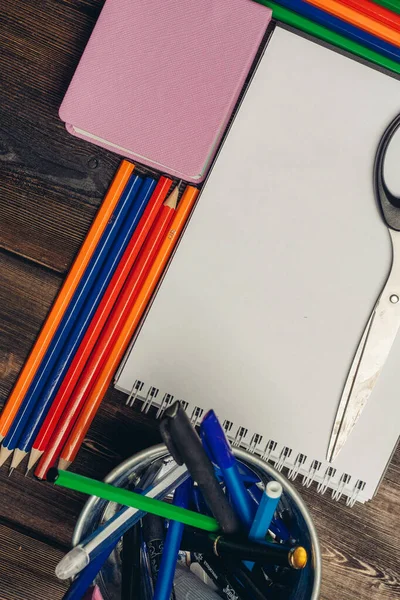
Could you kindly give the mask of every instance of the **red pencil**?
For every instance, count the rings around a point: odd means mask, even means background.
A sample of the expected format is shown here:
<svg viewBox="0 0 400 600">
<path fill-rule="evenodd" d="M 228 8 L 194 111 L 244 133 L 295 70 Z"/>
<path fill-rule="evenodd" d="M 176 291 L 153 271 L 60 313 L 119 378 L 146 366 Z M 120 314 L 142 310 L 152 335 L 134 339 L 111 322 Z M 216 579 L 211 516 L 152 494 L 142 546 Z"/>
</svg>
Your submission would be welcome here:
<svg viewBox="0 0 400 600">
<path fill-rule="evenodd" d="M 54 431 L 47 448 L 40 461 L 35 473 L 38 478 L 43 479 L 49 468 L 53 466 L 94 384 L 110 351 L 111 351 L 129 312 L 145 280 L 160 247 L 169 229 L 171 221 L 174 216 L 178 197 L 178 188 L 175 188 L 160 210 L 156 220 L 141 250 L 137 260 L 128 277 L 108 320 L 99 337 L 92 353 L 72 394 L 60 421 Z"/>
<path fill-rule="evenodd" d="M 60 418 L 85 366 L 116 301 L 145 241 L 148 234 L 158 214 L 172 184 L 172 180 L 165 177 L 161 177 L 130 241 L 124 253 L 109 285 L 82 341 L 53 402 L 44 422 L 35 440 L 28 462 L 27 472 L 31 469 L 48 446 L 53 432 Z"/>
<path fill-rule="evenodd" d="M 358 12 L 368 16 L 400 32 L 400 15 L 396 14 L 385 8 L 369 0 L 338 0 L 343 4 L 358 11 Z"/>
</svg>

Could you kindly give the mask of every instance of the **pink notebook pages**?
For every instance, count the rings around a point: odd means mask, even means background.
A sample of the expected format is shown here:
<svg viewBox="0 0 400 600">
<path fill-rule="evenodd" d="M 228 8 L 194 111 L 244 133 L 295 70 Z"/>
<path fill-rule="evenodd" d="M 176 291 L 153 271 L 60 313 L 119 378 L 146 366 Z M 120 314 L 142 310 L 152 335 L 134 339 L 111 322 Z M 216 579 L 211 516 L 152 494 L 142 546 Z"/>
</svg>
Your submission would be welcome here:
<svg viewBox="0 0 400 600">
<path fill-rule="evenodd" d="M 204 179 L 239 96 L 271 17 L 270 9 L 248 0 L 107 0 L 80 61 L 60 108 L 60 115 L 70 133 L 131 159 L 196 184 Z"/>
</svg>

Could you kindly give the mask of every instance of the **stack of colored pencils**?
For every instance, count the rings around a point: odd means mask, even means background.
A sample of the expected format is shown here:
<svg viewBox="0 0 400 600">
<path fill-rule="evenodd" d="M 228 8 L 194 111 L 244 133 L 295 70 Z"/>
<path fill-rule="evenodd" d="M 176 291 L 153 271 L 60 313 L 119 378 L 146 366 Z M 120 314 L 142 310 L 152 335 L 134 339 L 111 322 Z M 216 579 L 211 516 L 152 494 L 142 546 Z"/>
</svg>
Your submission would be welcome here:
<svg viewBox="0 0 400 600">
<path fill-rule="evenodd" d="M 163 176 L 157 181 L 151 177 L 140 177 L 134 173 L 134 165 L 124 160 L 120 166 L 97 215 L 0 416 L 0 467 L 11 456 L 10 474 L 29 453 L 27 474 L 41 458 L 35 473 L 36 477 L 43 478 L 49 468 L 58 461 L 64 469 L 73 461 L 77 453 L 175 245 L 197 196 L 198 189 L 187 185 L 178 206 L 179 189 L 175 187 L 172 192 L 173 180 Z"/>
<path fill-rule="evenodd" d="M 400 2 L 393 0 L 256 0 L 272 9 L 274 19 L 296 28 L 357 56 L 400 75 Z"/>
</svg>

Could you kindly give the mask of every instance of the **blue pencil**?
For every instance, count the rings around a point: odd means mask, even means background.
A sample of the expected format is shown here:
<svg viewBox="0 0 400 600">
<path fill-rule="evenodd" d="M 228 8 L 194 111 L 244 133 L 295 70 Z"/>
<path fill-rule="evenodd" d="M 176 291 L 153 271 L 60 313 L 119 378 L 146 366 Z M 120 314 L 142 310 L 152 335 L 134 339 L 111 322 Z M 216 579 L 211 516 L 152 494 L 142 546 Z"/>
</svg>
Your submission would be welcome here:
<svg viewBox="0 0 400 600">
<path fill-rule="evenodd" d="M 96 276 L 92 278 L 93 283 L 80 310 L 69 322 L 66 328 L 69 330 L 69 334 L 63 335 L 64 342 L 60 352 L 54 352 L 55 359 L 52 368 L 48 369 L 49 375 L 43 388 L 41 396 L 34 405 L 28 417 L 24 419 L 25 424 L 21 424 L 19 436 L 16 428 L 14 440 L 18 437 L 17 451 L 14 455 L 11 468 L 15 468 L 31 448 L 42 423 L 74 356 L 118 264 L 156 184 L 155 180 L 147 177 L 144 182 L 139 178 L 126 205 L 127 209 L 115 217 L 116 231 L 110 243 L 108 252 L 102 251 L 103 258 L 102 264 Z M 53 351 L 51 345 L 49 351 Z M 57 343 L 59 349 L 61 344 Z"/>
<path fill-rule="evenodd" d="M 184 528 L 183 524 L 176 521 L 170 521 L 165 541 L 160 567 L 154 592 L 154 596 L 153 600 L 170 600 L 172 590 L 175 571 L 179 551 Z M 175 492 L 173 501 L 174 505 L 186 508 L 188 507 L 192 484 L 192 480 L 188 479 L 177 488 Z"/>
<path fill-rule="evenodd" d="M 400 63 L 400 49 L 391 44 L 384 41 L 332 15 L 309 4 L 303 0 L 276 0 L 277 3 L 283 7 L 293 11 L 312 21 L 348 38 L 380 54 Z"/>
<path fill-rule="evenodd" d="M 132 175 L 110 221 L 106 228 L 95 252 L 66 312 L 53 340 L 4 441 L 0 454 L 0 465 L 17 446 L 23 433 L 29 434 L 24 440 L 24 448 L 28 448 L 34 440 L 41 423 L 69 365 L 111 277 L 125 246 L 145 207 L 146 203 L 155 184 L 155 180 L 148 178 L 142 186 L 142 179 Z M 24 456 L 25 450 L 17 455 L 17 464 Z M 35 422 L 31 419 L 35 410 Z"/>
</svg>

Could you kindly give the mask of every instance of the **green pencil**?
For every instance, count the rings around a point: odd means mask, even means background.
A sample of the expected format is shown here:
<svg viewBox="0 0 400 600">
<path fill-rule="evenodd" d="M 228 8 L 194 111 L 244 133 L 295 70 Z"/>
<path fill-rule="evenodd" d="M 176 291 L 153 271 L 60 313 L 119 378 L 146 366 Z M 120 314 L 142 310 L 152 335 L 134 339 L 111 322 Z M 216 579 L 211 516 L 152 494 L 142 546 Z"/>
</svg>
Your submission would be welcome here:
<svg viewBox="0 0 400 600">
<path fill-rule="evenodd" d="M 111 501 L 168 519 L 178 521 L 187 525 L 211 532 L 219 531 L 219 526 L 217 522 L 214 518 L 194 512 L 190 510 L 178 507 L 156 499 L 147 497 L 131 491 L 124 489 L 80 475 L 67 471 L 60 470 L 53 468 L 47 473 L 47 481 L 59 486 L 77 491 Z"/>
<path fill-rule="evenodd" d="M 400 64 L 343 36 L 307 19 L 293 11 L 289 10 L 270 0 L 255 0 L 273 10 L 273 19 L 291 26 L 349 52 L 396 73 L 400 74 Z M 391 0 L 380 0 L 380 3 L 387 2 L 391 2 Z"/>
</svg>

